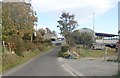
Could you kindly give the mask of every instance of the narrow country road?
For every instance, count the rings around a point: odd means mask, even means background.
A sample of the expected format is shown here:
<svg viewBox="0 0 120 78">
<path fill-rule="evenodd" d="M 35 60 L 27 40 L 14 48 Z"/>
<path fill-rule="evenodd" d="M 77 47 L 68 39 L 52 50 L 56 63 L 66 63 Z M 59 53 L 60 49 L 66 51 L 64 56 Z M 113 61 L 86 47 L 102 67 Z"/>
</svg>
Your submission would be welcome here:
<svg viewBox="0 0 120 78">
<path fill-rule="evenodd" d="M 27 63 L 21 67 L 13 69 L 13 71 L 10 71 L 2 75 L 5 76 L 72 76 L 63 68 L 58 60 L 58 56 L 57 58 L 58 53 L 60 50 L 60 46 L 59 46 L 53 49 L 49 52 L 46 53 L 40 56 L 39 56 L 31 61 Z"/>
</svg>

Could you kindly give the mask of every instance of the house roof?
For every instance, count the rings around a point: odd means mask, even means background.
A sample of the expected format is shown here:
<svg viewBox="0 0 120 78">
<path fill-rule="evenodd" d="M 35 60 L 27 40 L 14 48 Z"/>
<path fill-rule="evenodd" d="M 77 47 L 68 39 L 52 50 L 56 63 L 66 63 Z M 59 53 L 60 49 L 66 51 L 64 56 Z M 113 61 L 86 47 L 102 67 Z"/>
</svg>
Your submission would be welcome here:
<svg viewBox="0 0 120 78">
<path fill-rule="evenodd" d="M 48 33 L 46 33 L 43 37 L 44 39 L 48 39 L 57 38 L 54 34 Z"/>
</svg>

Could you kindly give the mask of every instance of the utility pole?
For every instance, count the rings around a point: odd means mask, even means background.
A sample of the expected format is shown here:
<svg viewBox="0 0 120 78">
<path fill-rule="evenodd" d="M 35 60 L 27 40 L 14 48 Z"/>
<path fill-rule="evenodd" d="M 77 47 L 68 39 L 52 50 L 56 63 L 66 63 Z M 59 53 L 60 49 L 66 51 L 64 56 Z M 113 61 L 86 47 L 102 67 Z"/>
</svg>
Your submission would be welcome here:
<svg viewBox="0 0 120 78">
<path fill-rule="evenodd" d="M 118 40 L 120 41 L 120 1 L 118 3 Z M 120 61 L 120 42 L 118 43 L 119 44 L 118 48 L 117 52 L 118 50 L 118 61 Z M 119 70 L 120 72 L 120 69 Z"/>
<path fill-rule="evenodd" d="M 93 11 L 93 44 L 94 46 L 95 38 L 95 13 Z"/>
</svg>

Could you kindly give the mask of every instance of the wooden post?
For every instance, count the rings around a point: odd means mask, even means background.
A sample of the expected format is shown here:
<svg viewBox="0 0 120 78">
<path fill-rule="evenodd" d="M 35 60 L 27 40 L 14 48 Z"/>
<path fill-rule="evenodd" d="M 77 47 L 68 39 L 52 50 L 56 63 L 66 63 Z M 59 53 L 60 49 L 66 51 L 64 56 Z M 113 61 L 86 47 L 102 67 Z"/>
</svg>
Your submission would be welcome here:
<svg viewBox="0 0 120 78">
<path fill-rule="evenodd" d="M 108 51 L 108 47 L 105 47 L 104 59 L 104 61 L 106 61 L 107 51 Z"/>
<path fill-rule="evenodd" d="M 31 44 L 33 40 L 33 36 L 31 34 Z"/>
<path fill-rule="evenodd" d="M 3 51 L 6 52 L 5 45 L 5 41 L 3 41 Z"/>
<path fill-rule="evenodd" d="M 12 52 L 11 49 L 11 43 L 8 43 L 9 52 L 11 53 Z"/>
</svg>

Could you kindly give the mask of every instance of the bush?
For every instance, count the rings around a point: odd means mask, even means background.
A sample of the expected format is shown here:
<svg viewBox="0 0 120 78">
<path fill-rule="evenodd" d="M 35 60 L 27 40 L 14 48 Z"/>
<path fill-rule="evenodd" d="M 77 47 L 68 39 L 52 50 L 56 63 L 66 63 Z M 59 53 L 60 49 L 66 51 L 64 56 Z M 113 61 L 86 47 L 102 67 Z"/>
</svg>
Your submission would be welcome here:
<svg viewBox="0 0 120 78">
<path fill-rule="evenodd" d="M 67 57 L 68 55 L 68 53 L 67 52 L 69 47 L 67 46 L 63 46 L 62 45 L 61 50 L 58 54 L 58 57 Z"/>
<path fill-rule="evenodd" d="M 37 49 L 40 49 L 38 50 L 43 51 L 45 48 L 44 44 L 38 43 L 36 45 Z"/>
<path fill-rule="evenodd" d="M 14 48 L 13 48 L 16 54 L 20 56 L 22 56 L 22 53 L 28 49 L 25 48 L 25 44 L 23 40 L 17 35 L 14 35 L 10 37 L 7 43 L 11 43 L 13 47 L 14 45 Z"/>
<path fill-rule="evenodd" d="M 76 44 L 80 44 L 84 46 L 84 47 L 88 46 L 86 47 L 91 47 L 91 46 L 93 42 L 93 34 L 92 34 L 88 32 L 81 32 L 81 33 L 77 30 L 75 30 L 71 35 L 73 39 Z"/>
<path fill-rule="evenodd" d="M 67 46 L 62 46 L 61 51 L 63 52 L 67 52 L 69 47 Z"/>
<path fill-rule="evenodd" d="M 36 49 L 36 45 L 35 44 L 28 41 L 26 42 L 25 43 L 25 47 L 27 50 L 27 51 L 31 50 L 35 50 Z"/>
<path fill-rule="evenodd" d="M 64 52 L 60 51 L 58 55 L 58 57 L 66 57 L 70 55 L 66 52 Z"/>
</svg>

